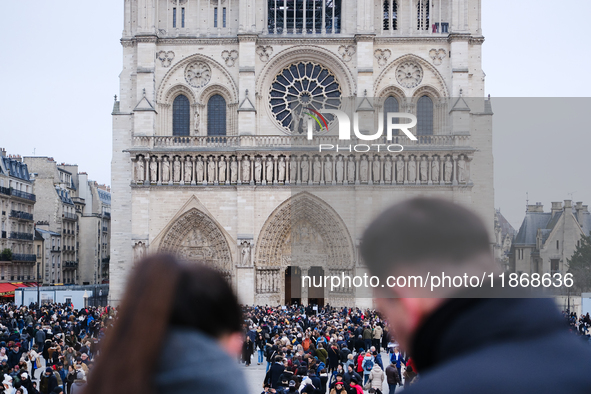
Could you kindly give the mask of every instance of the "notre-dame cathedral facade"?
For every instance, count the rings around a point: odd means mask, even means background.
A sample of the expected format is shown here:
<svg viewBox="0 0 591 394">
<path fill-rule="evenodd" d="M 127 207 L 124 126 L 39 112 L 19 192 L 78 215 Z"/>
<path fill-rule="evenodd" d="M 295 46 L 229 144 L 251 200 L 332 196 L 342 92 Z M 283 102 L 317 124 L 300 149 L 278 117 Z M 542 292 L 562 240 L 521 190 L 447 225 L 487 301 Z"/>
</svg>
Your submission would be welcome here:
<svg viewBox="0 0 591 394">
<path fill-rule="evenodd" d="M 184 259 L 203 262 L 219 269 L 231 281 L 241 301 L 248 304 L 313 303 L 371 306 L 371 295 L 354 288 L 327 289 L 300 286 L 302 277 L 335 274 L 362 275 L 366 270 L 357 250 L 366 224 L 389 205 L 412 196 L 427 195 L 450 199 L 473 208 L 489 226 L 492 241 L 494 222 L 492 152 L 492 111 L 484 91 L 484 73 L 481 66 L 481 0 L 125 0 L 124 28 L 122 33 L 123 67 L 120 77 L 120 93 L 113 107 L 112 228 L 110 271 L 110 299 L 117 304 L 133 264 L 145 254 L 159 251 L 177 253 Z M 363 110 L 365 125 L 392 111 L 416 115 L 415 141 L 402 133 L 382 147 L 354 145 L 360 141 L 337 141 L 335 117 L 325 115 L 326 124 L 314 122 L 314 140 L 307 139 L 305 109 L 339 108 L 345 98 Z M 340 150 L 319 150 L 318 143 L 338 145 Z M 403 146 L 403 150 L 383 148 L 390 142 Z"/>
</svg>

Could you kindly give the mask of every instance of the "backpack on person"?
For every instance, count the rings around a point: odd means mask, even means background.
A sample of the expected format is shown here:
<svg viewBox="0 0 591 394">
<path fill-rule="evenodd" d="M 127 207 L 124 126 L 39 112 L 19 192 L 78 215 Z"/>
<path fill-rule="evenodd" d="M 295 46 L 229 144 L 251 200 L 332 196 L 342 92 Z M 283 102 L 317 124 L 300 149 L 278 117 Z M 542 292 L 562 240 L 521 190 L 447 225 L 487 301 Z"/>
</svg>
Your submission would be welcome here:
<svg viewBox="0 0 591 394">
<path fill-rule="evenodd" d="M 374 363 L 371 359 L 365 361 L 365 371 L 371 371 L 373 369 Z"/>
</svg>

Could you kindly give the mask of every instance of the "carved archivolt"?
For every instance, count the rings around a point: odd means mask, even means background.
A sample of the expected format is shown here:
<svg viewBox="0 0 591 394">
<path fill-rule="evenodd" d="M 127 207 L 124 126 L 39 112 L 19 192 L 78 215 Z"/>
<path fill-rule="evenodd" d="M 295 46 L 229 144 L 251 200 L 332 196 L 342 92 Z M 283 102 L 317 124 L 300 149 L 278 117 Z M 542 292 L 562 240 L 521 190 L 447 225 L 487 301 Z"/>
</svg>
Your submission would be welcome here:
<svg viewBox="0 0 591 394">
<path fill-rule="evenodd" d="M 184 214 L 173 223 L 168 229 L 159 246 L 159 251 L 176 254 L 185 260 L 204 263 L 217 269 L 226 275 L 231 275 L 232 267 L 232 260 L 229 245 L 225 236 L 215 222 L 205 214 L 194 208 Z"/>
<path fill-rule="evenodd" d="M 294 266 L 305 267 L 318 266 L 336 268 L 350 268 L 354 266 L 352 242 L 346 226 L 338 215 L 327 203 L 312 195 L 304 192 L 293 197 L 281 204 L 268 219 L 261 232 L 257 244 L 257 253 L 256 264 L 258 268 L 269 267 L 281 267 Z"/>
</svg>

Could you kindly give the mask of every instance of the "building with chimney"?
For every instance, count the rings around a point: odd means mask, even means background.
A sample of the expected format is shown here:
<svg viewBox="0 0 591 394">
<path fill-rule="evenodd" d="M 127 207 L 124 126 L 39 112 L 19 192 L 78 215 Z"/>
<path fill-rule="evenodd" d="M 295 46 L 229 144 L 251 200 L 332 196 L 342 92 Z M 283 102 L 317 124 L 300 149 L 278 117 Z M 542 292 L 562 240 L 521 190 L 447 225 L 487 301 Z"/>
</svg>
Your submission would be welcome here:
<svg viewBox="0 0 591 394">
<path fill-rule="evenodd" d="M 568 263 L 567 259 L 571 258 L 583 235 L 587 236 L 591 235 L 591 215 L 587 206 L 580 201 L 573 205 L 570 199 L 563 202 L 552 202 L 551 212 L 544 212 L 542 204 L 528 205 L 525 217 L 517 234 L 514 239 L 510 256 L 510 271 L 520 273 L 552 273 L 566 274 L 568 270 Z"/>
</svg>

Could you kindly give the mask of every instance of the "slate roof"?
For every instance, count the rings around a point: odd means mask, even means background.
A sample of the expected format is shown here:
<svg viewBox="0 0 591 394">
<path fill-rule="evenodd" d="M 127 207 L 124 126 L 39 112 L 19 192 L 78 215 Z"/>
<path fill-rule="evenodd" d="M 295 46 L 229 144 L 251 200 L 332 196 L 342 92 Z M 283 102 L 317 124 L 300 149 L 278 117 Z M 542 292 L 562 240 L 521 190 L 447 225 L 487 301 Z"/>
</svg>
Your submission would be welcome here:
<svg viewBox="0 0 591 394">
<path fill-rule="evenodd" d="M 63 203 L 71 205 L 74 205 L 73 201 L 70 196 L 69 192 L 67 190 L 61 189 L 58 187 L 56 187 L 56 191 L 59 197 Z"/>
<path fill-rule="evenodd" d="M 11 177 L 12 176 L 21 179 L 24 181 L 31 182 L 30 176 L 27 165 L 19 161 L 9 157 L 1 157 L 2 162 L 2 166 L 0 166 L 0 171 L 6 175 L 10 175 L 5 171 L 5 169 L 9 171 Z"/>
<path fill-rule="evenodd" d="M 515 245 L 536 245 L 537 230 L 541 228 L 545 229 L 549 223 L 551 219 L 551 213 L 537 212 L 527 212 L 525 217 L 522 223 L 518 233 L 513 243 Z"/>
</svg>

